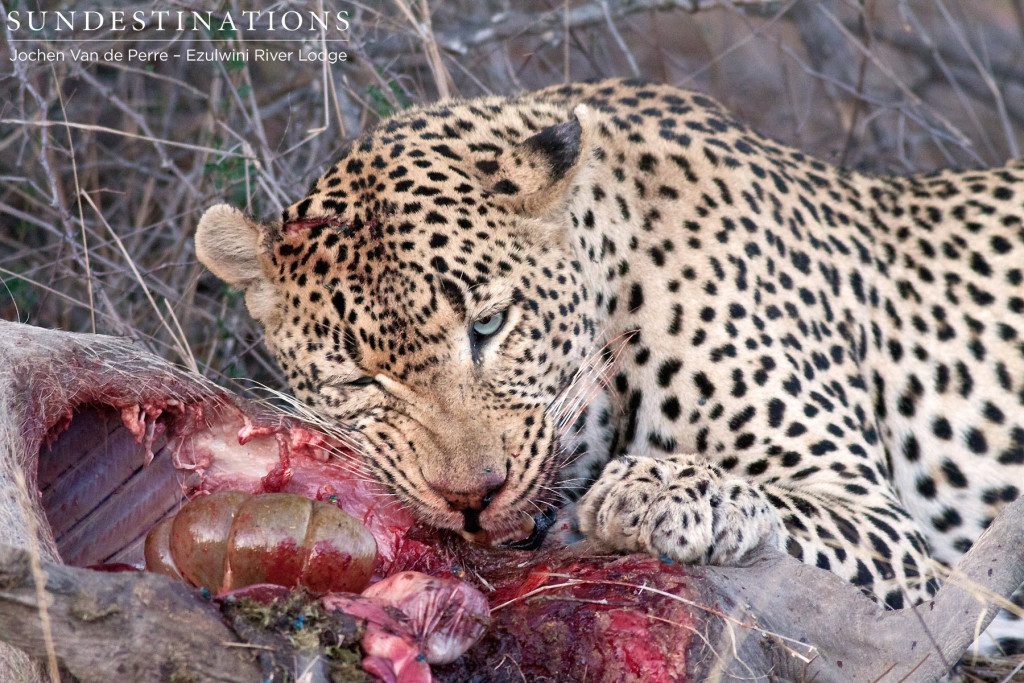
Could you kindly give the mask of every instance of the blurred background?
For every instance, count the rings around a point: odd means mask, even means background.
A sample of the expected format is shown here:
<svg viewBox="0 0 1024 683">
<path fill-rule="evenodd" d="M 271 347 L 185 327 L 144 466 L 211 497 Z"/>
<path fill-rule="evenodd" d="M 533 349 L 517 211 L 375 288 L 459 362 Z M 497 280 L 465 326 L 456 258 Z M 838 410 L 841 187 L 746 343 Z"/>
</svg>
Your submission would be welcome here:
<svg viewBox="0 0 1024 683">
<path fill-rule="evenodd" d="M 39 9 L 33 2 L 2 0 L 0 51 L 0 318 L 53 328 L 128 336 L 149 350 L 246 394 L 262 385 L 284 389 L 281 375 L 261 344 L 261 331 L 250 321 L 240 294 L 225 287 L 197 263 L 191 240 L 202 210 L 225 199 L 260 217 L 274 218 L 330 164 L 345 141 L 393 112 L 439 98 L 518 92 L 567 81 L 633 75 L 710 93 L 760 131 L 830 162 L 876 174 L 911 174 L 946 167 L 985 167 L 1018 155 L 1024 140 L 1024 0 L 791 0 L 787 2 L 692 0 L 386 0 L 382 2 L 278 2 L 258 9 L 349 11 L 345 62 L 278 63 L 235 60 L 216 62 L 11 62 L 11 50 L 68 49 L 54 34 L 12 31 L 9 11 Z M 76 37 L 104 38 L 103 49 L 242 49 L 255 34 L 205 29 L 172 34 L 95 32 Z M 197 4 L 118 3 L 117 9 L 239 11 L 256 8 L 241 2 Z M 50 3 L 46 10 L 110 9 L 99 3 Z M 276 49 L 316 47 L 315 33 L 308 44 L 282 43 Z"/>
</svg>

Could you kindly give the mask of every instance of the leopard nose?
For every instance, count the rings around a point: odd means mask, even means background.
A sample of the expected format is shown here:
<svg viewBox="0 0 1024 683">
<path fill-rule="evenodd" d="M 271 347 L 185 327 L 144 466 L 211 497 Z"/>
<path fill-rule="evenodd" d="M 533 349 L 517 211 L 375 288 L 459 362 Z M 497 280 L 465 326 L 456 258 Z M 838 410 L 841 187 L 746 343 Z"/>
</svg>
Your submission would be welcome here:
<svg viewBox="0 0 1024 683">
<path fill-rule="evenodd" d="M 443 481 L 426 481 L 431 489 L 448 503 L 451 509 L 462 513 L 467 516 L 467 530 L 472 532 L 470 518 L 487 508 L 493 499 L 504 486 L 506 482 L 506 473 L 499 471 L 487 471 L 467 488 L 458 488 Z"/>
</svg>

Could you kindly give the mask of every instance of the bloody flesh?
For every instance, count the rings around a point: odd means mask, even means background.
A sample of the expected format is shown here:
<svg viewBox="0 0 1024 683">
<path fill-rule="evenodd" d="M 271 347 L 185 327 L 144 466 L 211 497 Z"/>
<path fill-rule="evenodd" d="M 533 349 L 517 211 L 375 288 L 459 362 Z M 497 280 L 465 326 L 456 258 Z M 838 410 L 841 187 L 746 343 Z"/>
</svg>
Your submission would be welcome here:
<svg viewBox="0 0 1024 683">
<path fill-rule="evenodd" d="M 495 582 L 497 590 L 488 596 L 492 607 L 490 628 L 480 642 L 454 664 L 434 669 L 436 678 L 443 681 L 470 681 L 486 672 L 493 672 L 493 680 L 521 680 L 520 673 L 529 681 L 629 681 L 659 683 L 687 680 L 688 656 L 694 631 L 702 625 L 695 619 L 692 604 L 699 601 L 689 584 L 685 568 L 642 556 L 575 559 L 568 552 L 554 553 L 525 571 L 520 578 L 508 576 Z"/>
<path fill-rule="evenodd" d="M 368 526 L 377 542 L 378 552 L 375 580 L 411 569 L 437 576 L 459 578 L 477 586 L 487 598 L 492 611 L 492 625 L 479 643 L 454 663 L 433 667 L 438 680 L 520 680 L 519 671 L 529 680 L 666 682 L 687 680 L 688 653 L 695 628 L 701 627 L 693 604 L 707 604 L 707 596 L 696 596 L 684 568 L 643 556 L 581 558 L 571 549 L 530 552 L 478 547 L 450 534 L 421 528 L 395 500 L 364 474 L 360 464 L 339 445 L 303 427 L 253 427 L 246 418 L 216 431 L 215 437 L 194 439 L 181 457 L 197 475 L 193 494 L 229 488 L 258 493 L 277 490 L 335 503 Z M 244 468 L 237 467 L 238 455 L 223 456 L 230 451 L 232 437 L 251 452 Z"/>
</svg>

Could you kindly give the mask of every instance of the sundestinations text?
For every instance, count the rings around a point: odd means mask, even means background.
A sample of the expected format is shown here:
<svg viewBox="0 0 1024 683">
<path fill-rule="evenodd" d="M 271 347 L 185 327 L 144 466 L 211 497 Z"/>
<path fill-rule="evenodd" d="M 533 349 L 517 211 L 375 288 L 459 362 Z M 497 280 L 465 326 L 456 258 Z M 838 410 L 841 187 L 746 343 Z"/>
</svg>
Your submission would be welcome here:
<svg viewBox="0 0 1024 683">
<path fill-rule="evenodd" d="M 216 14 L 207 11 L 163 10 L 109 10 L 33 11 L 12 10 L 7 13 L 6 29 L 13 32 L 25 29 L 34 32 L 49 31 L 90 31 L 107 30 L 117 32 L 168 31 L 288 31 L 349 31 L 349 11 L 247 10 L 234 13 L 230 11 Z"/>
</svg>

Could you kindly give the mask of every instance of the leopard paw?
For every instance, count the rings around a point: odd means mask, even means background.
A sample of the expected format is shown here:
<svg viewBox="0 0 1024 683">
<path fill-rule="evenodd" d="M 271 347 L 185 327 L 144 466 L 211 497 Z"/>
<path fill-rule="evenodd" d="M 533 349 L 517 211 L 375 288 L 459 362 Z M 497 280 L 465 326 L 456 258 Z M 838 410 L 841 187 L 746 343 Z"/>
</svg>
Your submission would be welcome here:
<svg viewBox="0 0 1024 683">
<path fill-rule="evenodd" d="M 748 553 L 764 542 L 776 546 L 780 527 L 780 518 L 761 490 L 741 479 L 721 472 L 717 467 L 689 456 L 625 456 L 609 463 L 602 474 L 578 504 L 577 510 L 581 530 L 585 536 L 614 551 L 646 553 L 670 558 L 680 562 L 725 565 L 739 564 Z"/>
</svg>

